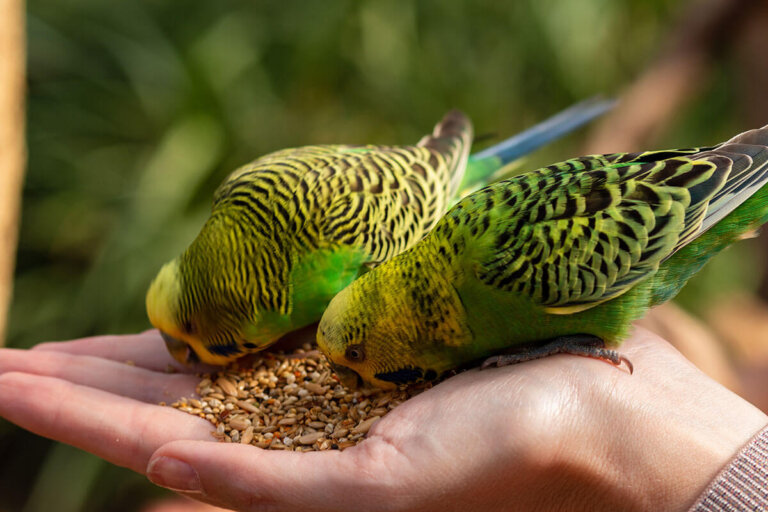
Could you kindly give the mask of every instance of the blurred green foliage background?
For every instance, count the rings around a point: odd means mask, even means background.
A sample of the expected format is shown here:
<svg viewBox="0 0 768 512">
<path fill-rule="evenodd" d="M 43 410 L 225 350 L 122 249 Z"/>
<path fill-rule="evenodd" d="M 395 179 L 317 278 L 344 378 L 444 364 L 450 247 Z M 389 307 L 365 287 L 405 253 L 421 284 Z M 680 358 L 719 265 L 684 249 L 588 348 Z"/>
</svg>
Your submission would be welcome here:
<svg viewBox="0 0 768 512">
<path fill-rule="evenodd" d="M 428 1 L 385 0 L 214 2 L 197 0 L 175 1 L 28 0 L 28 142 L 29 154 L 15 288 L 8 343 L 15 347 L 100 333 L 133 332 L 150 327 L 144 314 L 144 291 L 160 264 L 176 255 L 191 241 L 207 215 L 213 188 L 235 167 L 271 150 L 312 143 L 408 143 L 417 141 L 448 108 L 460 107 L 474 120 L 477 133 L 502 136 L 519 131 L 574 102 L 596 94 L 618 95 L 658 53 L 680 12 L 675 0 L 520 0 Z M 162 492 L 141 477 L 66 446 L 51 444 L 2 421 L 0 435 L 0 510 L 56 511 L 137 510 Z M 744 128 L 731 62 L 724 56 L 698 98 L 664 132 L 665 145 L 676 146 L 717 142 Z M 584 130 L 532 156 L 525 167 L 533 167 L 578 154 L 588 130 Z M 727 273 L 737 266 L 717 263 Z M 698 290 L 720 286 L 703 283 Z"/>
</svg>

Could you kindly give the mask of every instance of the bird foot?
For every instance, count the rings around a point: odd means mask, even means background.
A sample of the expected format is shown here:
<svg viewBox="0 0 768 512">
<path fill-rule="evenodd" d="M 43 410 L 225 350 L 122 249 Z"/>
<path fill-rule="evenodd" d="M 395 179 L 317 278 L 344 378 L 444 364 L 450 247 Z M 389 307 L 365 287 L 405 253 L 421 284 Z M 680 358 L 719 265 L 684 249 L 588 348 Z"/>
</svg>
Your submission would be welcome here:
<svg viewBox="0 0 768 512">
<path fill-rule="evenodd" d="M 605 361 L 617 367 L 626 366 L 631 375 L 633 371 L 633 365 L 630 360 L 616 351 L 605 348 L 604 341 L 594 335 L 578 335 L 560 336 L 540 345 L 518 349 L 513 352 L 495 355 L 485 360 L 481 366 L 481 370 L 493 367 L 500 367 L 541 358 L 551 355 L 563 353 L 595 358 Z"/>
</svg>

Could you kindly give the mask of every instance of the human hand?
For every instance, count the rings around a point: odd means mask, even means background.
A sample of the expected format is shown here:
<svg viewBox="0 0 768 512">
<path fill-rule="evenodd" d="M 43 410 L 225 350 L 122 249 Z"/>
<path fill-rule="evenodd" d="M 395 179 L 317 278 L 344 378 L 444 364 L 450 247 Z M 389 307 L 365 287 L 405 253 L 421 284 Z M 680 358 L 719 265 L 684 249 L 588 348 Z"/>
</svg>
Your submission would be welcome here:
<svg viewBox="0 0 768 512">
<path fill-rule="evenodd" d="M 190 374 L 167 374 L 162 371 L 172 361 L 156 332 L 41 345 L 30 351 L 0 350 L 0 415 L 36 433 L 72 444 L 118 464 L 148 475 L 151 481 L 205 502 L 241 510 L 618 510 L 685 510 L 729 459 L 768 421 L 768 417 L 697 370 L 663 340 L 640 329 L 620 349 L 635 364 L 634 376 L 599 361 L 564 354 L 509 367 L 462 373 L 407 401 L 374 425 L 364 443 L 344 451 L 305 453 L 267 451 L 248 445 L 217 443 L 210 435 L 213 426 L 201 419 L 155 403 L 191 394 L 198 379 Z"/>
</svg>

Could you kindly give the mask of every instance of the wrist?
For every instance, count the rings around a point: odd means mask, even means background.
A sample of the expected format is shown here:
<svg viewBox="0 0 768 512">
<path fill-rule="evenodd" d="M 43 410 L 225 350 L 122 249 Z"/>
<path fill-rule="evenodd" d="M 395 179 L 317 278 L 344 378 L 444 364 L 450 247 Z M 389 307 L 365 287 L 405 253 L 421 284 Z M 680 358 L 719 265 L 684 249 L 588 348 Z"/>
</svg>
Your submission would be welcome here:
<svg viewBox="0 0 768 512">
<path fill-rule="evenodd" d="M 600 411 L 590 411 L 585 417 L 603 414 L 605 419 L 602 424 L 610 427 L 602 429 L 586 422 L 579 426 L 579 432 L 590 432 L 577 454 L 561 464 L 561 471 L 569 471 L 586 482 L 592 482 L 594 489 L 604 495 L 605 510 L 687 510 L 716 476 L 731 460 L 768 422 L 768 417 L 746 401 L 707 378 L 692 368 L 685 390 L 681 391 L 680 382 L 670 383 L 668 387 L 662 382 L 654 382 L 655 393 L 645 390 L 639 395 L 634 394 L 638 389 L 631 385 L 601 396 L 611 403 L 602 402 Z M 628 393 L 623 399 L 619 393 Z"/>
<path fill-rule="evenodd" d="M 632 376 L 597 374 L 589 385 L 578 384 L 567 410 L 561 411 L 557 434 L 549 436 L 551 445 L 541 452 L 537 462 L 543 465 L 538 473 L 550 484 L 542 495 L 543 500 L 551 500 L 552 509 L 567 502 L 577 510 L 687 510 L 710 483 L 752 437 L 768 424 L 768 417 L 757 408 L 715 382 L 683 361 L 670 361 L 660 353 L 654 368 L 649 366 L 653 356 Z M 674 372 L 661 366 L 674 362 Z"/>
</svg>

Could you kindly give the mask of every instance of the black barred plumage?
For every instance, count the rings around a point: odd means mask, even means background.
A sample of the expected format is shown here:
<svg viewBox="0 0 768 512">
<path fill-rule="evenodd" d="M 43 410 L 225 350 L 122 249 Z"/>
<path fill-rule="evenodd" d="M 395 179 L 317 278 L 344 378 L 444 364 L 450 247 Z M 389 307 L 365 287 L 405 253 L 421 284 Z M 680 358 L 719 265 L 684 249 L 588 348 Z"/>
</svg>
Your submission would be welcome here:
<svg viewBox="0 0 768 512">
<path fill-rule="evenodd" d="M 457 192 L 466 165 L 472 137 L 471 123 L 462 113 L 453 110 L 415 146 L 347 145 L 309 146 L 273 152 L 233 172 L 216 191 L 210 218 L 189 248 L 159 274 L 147 297 L 150 320 L 170 338 L 183 339 L 205 362 L 226 363 L 225 355 L 237 353 L 232 346 L 248 343 L 262 349 L 284 333 L 318 319 L 329 299 L 363 268 L 385 261 L 421 240 L 446 210 Z M 295 272 L 300 272 L 302 282 L 296 282 Z"/>
<path fill-rule="evenodd" d="M 424 378 L 412 369 L 432 369 L 436 375 L 508 350 L 520 350 L 523 356 L 506 355 L 503 360 L 519 361 L 561 351 L 604 358 L 618 365 L 627 360 L 600 345 L 617 346 L 628 334 L 629 326 L 652 306 L 668 300 L 716 253 L 768 221 L 768 126 L 744 133 L 715 147 L 628 154 L 593 155 L 568 160 L 488 186 L 458 202 L 419 244 L 354 281 L 331 301 L 319 325 L 318 345 L 350 382 L 355 373 L 367 381 L 383 388 L 409 378 Z M 363 348 L 365 360 L 351 360 L 344 355 L 349 342 Z M 361 325 L 367 326 L 362 335 L 349 335 Z M 538 345 L 555 349 L 533 350 Z"/>
<path fill-rule="evenodd" d="M 455 191 L 450 178 L 456 171 L 453 161 L 468 148 L 469 140 L 464 138 L 461 148 L 454 145 L 448 159 L 427 145 L 432 139 L 428 139 L 423 146 L 392 148 L 381 146 L 314 146 L 294 150 L 284 163 L 279 155 L 269 155 L 237 171 L 217 192 L 214 203 L 214 213 L 221 208 L 229 215 L 239 211 L 248 221 L 273 233 L 289 231 L 298 234 L 296 244 L 300 249 L 315 248 L 320 240 L 348 244 L 363 242 L 364 248 L 372 261 L 382 261 L 401 251 L 431 228 Z"/>
<path fill-rule="evenodd" d="M 619 296 L 704 231 L 723 215 L 721 209 L 731 211 L 742 202 L 734 199 L 740 191 L 761 186 L 768 176 L 768 150 L 764 145 L 744 143 L 755 138 L 754 130 L 716 147 L 627 154 L 594 155 L 569 160 L 489 186 L 459 203 L 446 217 L 469 228 L 445 238 L 448 220 L 441 221 L 434 233 L 437 243 L 444 247 L 456 247 L 456 237 L 475 249 L 470 250 L 479 280 L 499 289 L 528 295 L 537 303 L 553 309 L 587 307 Z"/>
<path fill-rule="evenodd" d="M 360 146 L 344 145 L 310 146 L 273 152 L 233 172 L 215 193 L 212 215 L 197 238 L 183 254 L 162 268 L 147 293 L 147 310 L 152 324 L 159 328 L 173 356 L 181 361 L 197 357 L 208 363 L 225 364 L 241 353 L 262 349 L 286 333 L 318 320 L 331 298 L 366 269 L 379 264 L 417 243 L 434 225 L 460 191 L 467 193 L 493 177 L 506 163 L 558 137 L 605 111 L 612 102 L 589 101 L 568 110 L 469 159 L 472 130 L 468 119 L 458 111 L 448 113 L 433 131 L 414 146 Z"/>
</svg>

